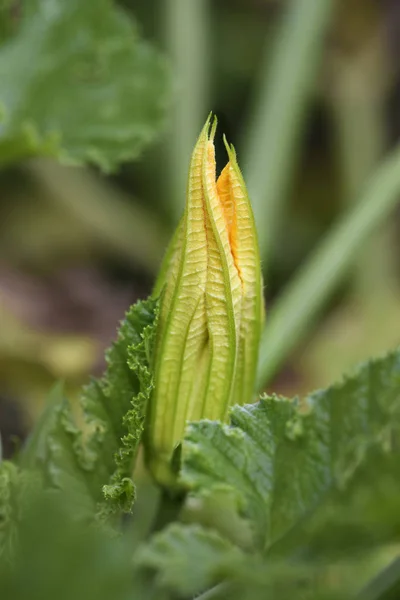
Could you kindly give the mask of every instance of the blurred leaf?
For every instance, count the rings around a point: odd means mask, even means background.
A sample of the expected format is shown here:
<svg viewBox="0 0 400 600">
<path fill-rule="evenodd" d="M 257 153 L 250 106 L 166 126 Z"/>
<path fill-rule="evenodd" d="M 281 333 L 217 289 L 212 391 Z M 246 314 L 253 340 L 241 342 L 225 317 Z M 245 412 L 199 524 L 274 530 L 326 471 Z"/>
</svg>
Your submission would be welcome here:
<svg viewBox="0 0 400 600">
<path fill-rule="evenodd" d="M 357 600 L 394 600 L 399 597 L 400 591 L 400 557 L 398 557 L 385 569 L 378 574 L 361 592 Z"/>
<path fill-rule="evenodd" d="M 208 421 L 190 424 L 182 452 L 182 480 L 194 494 L 208 494 L 213 490 L 229 490 L 236 501 L 239 512 L 247 517 L 253 525 L 255 545 L 258 549 L 268 548 L 309 511 L 332 489 L 343 487 L 366 458 L 369 446 L 377 442 L 389 450 L 393 444 L 392 431 L 399 425 L 400 405 L 400 350 L 381 359 L 365 364 L 354 376 L 337 385 L 310 395 L 303 404 L 274 396 L 264 398 L 257 404 L 234 408 L 231 415 L 232 427 Z"/>
<path fill-rule="evenodd" d="M 0 48 L 0 78 L 2 82 L 0 97 L 0 162 L 10 162 L 28 156 L 41 154 L 55 156 L 68 163 L 77 164 L 91 162 L 106 170 L 114 169 L 120 162 L 135 158 L 153 138 L 163 123 L 167 100 L 168 74 L 163 60 L 148 43 L 140 39 L 127 15 L 108 0 L 69 0 L 34 0 L 24 4 L 18 32 Z"/>
<path fill-rule="evenodd" d="M 0 42 L 6 40 L 12 33 L 14 28 L 15 22 L 15 16 L 17 7 L 16 0 L 0 0 Z"/>
<path fill-rule="evenodd" d="M 34 502 L 17 528 L 18 542 L 12 563 L 0 561 L 0 597 L 5 599 L 22 600 L 29 598 L 37 600 L 108 600 L 126 600 L 144 597 L 132 579 L 131 556 L 128 547 L 121 540 L 112 538 L 97 528 L 90 528 L 73 518 L 66 499 L 63 503 L 57 493 L 48 497 L 44 496 Z"/>
<path fill-rule="evenodd" d="M 27 509 L 33 492 L 38 486 L 38 481 L 34 474 L 21 471 L 13 463 L 6 461 L 0 462 L 0 558 L 4 555 L 8 557 L 12 555 L 15 549 L 18 525 L 23 515 Z"/>
<path fill-rule="evenodd" d="M 177 591 L 184 596 L 195 594 L 231 573 L 243 560 L 244 556 L 240 550 L 229 543 L 212 530 L 207 530 L 197 525 L 187 526 L 175 523 L 160 533 L 155 535 L 149 544 L 143 546 L 139 549 L 135 558 L 135 565 L 156 570 L 158 574 L 157 583 L 160 587 Z"/>
<path fill-rule="evenodd" d="M 94 514 L 101 491 L 101 483 L 96 491 L 95 485 L 91 485 L 94 474 L 86 471 L 81 462 L 82 449 L 81 444 L 81 434 L 74 422 L 69 403 L 64 397 L 62 384 L 58 384 L 53 389 L 49 396 L 47 405 L 45 410 L 31 434 L 21 454 L 19 462 L 24 469 L 38 470 L 42 474 L 44 484 L 66 491 L 71 496 L 81 512 L 86 516 Z"/>
<path fill-rule="evenodd" d="M 216 533 L 198 526 L 186 526 L 175 523 L 153 537 L 148 544 L 144 545 L 137 550 L 134 561 L 135 565 L 154 574 L 154 584 L 161 590 L 173 591 L 181 599 L 203 592 L 198 598 L 206 600 L 211 599 L 263 600 L 267 598 L 288 598 L 302 600 L 336 600 L 354 599 L 354 592 L 359 592 L 363 579 L 368 579 L 368 574 L 374 570 L 369 556 L 347 556 L 338 561 L 329 563 L 307 557 L 288 561 L 287 556 L 282 558 L 264 558 L 256 554 L 245 554 L 230 544 Z M 204 591 L 218 581 L 215 587 Z"/>
</svg>

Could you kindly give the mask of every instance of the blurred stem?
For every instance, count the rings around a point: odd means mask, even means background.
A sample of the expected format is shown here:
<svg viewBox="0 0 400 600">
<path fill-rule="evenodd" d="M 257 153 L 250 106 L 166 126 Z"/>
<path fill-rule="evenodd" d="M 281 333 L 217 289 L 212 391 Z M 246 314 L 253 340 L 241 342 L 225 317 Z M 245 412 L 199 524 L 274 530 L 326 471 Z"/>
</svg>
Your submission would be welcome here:
<svg viewBox="0 0 400 600">
<path fill-rule="evenodd" d="M 399 577 L 400 569 L 400 557 L 394 560 L 369 583 L 359 594 L 356 598 L 356 600 L 393 600 L 398 597 L 400 589 Z"/>
<path fill-rule="evenodd" d="M 208 56 L 209 7 L 209 0 L 166 0 L 166 41 L 167 51 L 172 61 L 177 80 L 177 87 L 174 100 L 171 129 L 165 148 L 166 172 L 168 185 L 167 194 L 175 220 L 181 215 L 184 206 L 188 168 L 194 142 L 200 133 L 201 127 L 209 111 L 208 102 L 209 74 L 210 66 Z"/>
<path fill-rule="evenodd" d="M 336 57 L 336 66 L 331 83 L 333 87 L 333 113 L 335 121 L 340 170 L 342 177 L 344 198 L 350 205 L 356 200 L 363 185 L 382 155 L 385 147 L 385 110 L 386 88 L 385 58 L 381 36 L 377 35 L 371 37 L 351 56 Z M 359 301 L 369 304 L 376 301 L 376 292 L 380 295 L 391 286 L 396 277 L 396 268 L 393 257 L 393 231 L 390 223 L 386 223 L 375 232 L 364 248 L 355 265 L 354 291 Z"/>
<path fill-rule="evenodd" d="M 225 583 L 221 583 L 204 592 L 200 595 L 196 597 L 196 600 L 214 600 L 223 598 L 227 598 L 227 592 L 229 592 L 229 586 Z"/>
<path fill-rule="evenodd" d="M 42 159 L 27 162 L 27 168 L 38 184 L 48 192 L 53 200 L 60 204 L 88 227 L 91 233 L 95 234 L 100 241 L 131 264 L 138 266 L 153 274 L 157 271 L 169 238 L 168 233 L 153 213 L 151 213 L 142 205 L 130 202 L 119 192 L 87 170 L 76 168 L 66 168 L 53 161 Z"/>
<path fill-rule="evenodd" d="M 281 231 L 281 221 L 297 153 L 298 144 L 321 56 L 324 38 L 329 22 L 333 0 L 292 0 L 289 5 L 287 14 L 276 37 L 276 42 L 271 61 L 269 47 L 265 55 L 259 88 L 252 116 L 245 139 L 242 164 L 258 227 L 261 252 L 261 256 L 265 258 L 276 237 Z"/>
<path fill-rule="evenodd" d="M 389 214 L 398 201 L 400 192 L 400 148 L 398 148 L 376 169 L 374 174 L 364 188 L 364 193 L 359 202 L 348 210 L 322 241 L 311 257 L 289 284 L 271 311 L 261 342 L 257 385 L 260 390 L 269 382 L 289 353 L 309 330 L 324 304 L 354 261 L 354 255 Z"/>
<path fill-rule="evenodd" d="M 162 489 L 159 498 L 159 502 L 158 509 L 152 527 L 152 533 L 160 531 L 172 522 L 177 520 L 182 509 L 185 497 L 184 495 L 171 495 L 169 491 Z"/>
</svg>

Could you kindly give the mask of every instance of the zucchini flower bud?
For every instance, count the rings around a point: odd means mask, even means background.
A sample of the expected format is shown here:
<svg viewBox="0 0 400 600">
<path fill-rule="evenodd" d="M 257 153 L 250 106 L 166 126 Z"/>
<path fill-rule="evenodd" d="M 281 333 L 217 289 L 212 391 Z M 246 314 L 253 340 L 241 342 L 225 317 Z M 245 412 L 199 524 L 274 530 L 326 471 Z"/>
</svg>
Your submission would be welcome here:
<svg viewBox="0 0 400 600">
<path fill-rule="evenodd" d="M 164 485 L 173 485 L 175 477 L 170 463 L 174 452 L 182 440 L 187 422 L 205 419 L 226 421 L 231 405 L 251 402 L 253 395 L 261 327 L 263 318 L 262 282 L 258 244 L 252 211 L 234 149 L 224 140 L 229 160 L 217 181 L 214 142 L 216 119 L 210 128 L 210 116 L 196 143 L 190 165 L 185 212 L 167 253 L 153 295 L 160 295 L 160 310 L 154 357 L 154 389 L 149 408 L 146 447 L 149 466 L 155 478 Z"/>
</svg>

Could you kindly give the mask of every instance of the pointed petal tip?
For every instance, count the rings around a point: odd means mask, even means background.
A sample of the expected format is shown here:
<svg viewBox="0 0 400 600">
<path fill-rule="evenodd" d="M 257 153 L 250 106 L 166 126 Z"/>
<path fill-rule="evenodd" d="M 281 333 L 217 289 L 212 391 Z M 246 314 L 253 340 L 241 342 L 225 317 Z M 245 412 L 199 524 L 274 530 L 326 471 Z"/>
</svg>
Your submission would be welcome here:
<svg viewBox="0 0 400 600">
<path fill-rule="evenodd" d="M 198 141 L 204 137 L 206 137 L 208 140 L 209 134 L 210 126 L 213 115 L 213 114 L 214 113 L 210 112 L 202 128 L 199 136 Z"/>
<path fill-rule="evenodd" d="M 202 133 L 207 132 L 208 136 L 212 141 L 214 138 L 218 122 L 218 118 L 217 117 L 213 112 L 212 110 L 208 115 L 204 125 L 202 129 Z M 211 126 L 211 131 L 210 129 Z"/>
<path fill-rule="evenodd" d="M 213 115 L 213 119 L 211 125 L 211 129 L 209 135 L 209 141 L 214 142 L 214 140 L 218 123 L 218 119 L 217 119 L 216 115 Z M 210 119 L 211 121 L 212 114 L 211 112 L 210 115 Z"/>
<path fill-rule="evenodd" d="M 237 157 L 235 148 L 232 143 L 231 145 L 228 141 L 225 134 L 223 134 L 223 140 L 229 160 L 232 161 L 237 162 Z"/>
</svg>

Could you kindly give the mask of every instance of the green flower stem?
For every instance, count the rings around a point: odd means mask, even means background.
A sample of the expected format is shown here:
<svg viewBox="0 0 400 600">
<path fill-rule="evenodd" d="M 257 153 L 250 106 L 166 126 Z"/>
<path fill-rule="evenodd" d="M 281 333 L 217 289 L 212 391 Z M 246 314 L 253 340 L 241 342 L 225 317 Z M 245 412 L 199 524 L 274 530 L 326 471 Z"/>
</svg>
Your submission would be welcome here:
<svg viewBox="0 0 400 600">
<path fill-rule="evenodd" d="M 251 121 L 247 130 L 243 154 L 243 170 L 259 231 L 259 240 L 262 259 L 268 254 L 268 250 L 279 230 L 285 199 L 291 179 L 291 173 L 294 167 L 299 139 L 307 107 L 312 93 L 314 81 L 321 56 L 321 51 L 333 4 L 332 0 L 293 0 L 289 6 L 288 12 L 277 37 L 271 64 L 269 43 L 267 48 L 262 75 Z"/>
<path fill-rule="evenodd" d="M 311 325 L 316 319 L 324 304 L 343 277 L 347 270 L 353 263 L 355 254 L 370 235 L 384 220 L 397 203 L 400 193 L 400 147 L 383 162 L 367 185 L 360 201 L 353 207 L 348 210 L 321 243 L 311 258 L 299 271 L 270 312 L 261 342 L 257 382 L 257 388 L 262 389 L 271 379 L 288 355 L 310 329 Z"/>
</svg>

